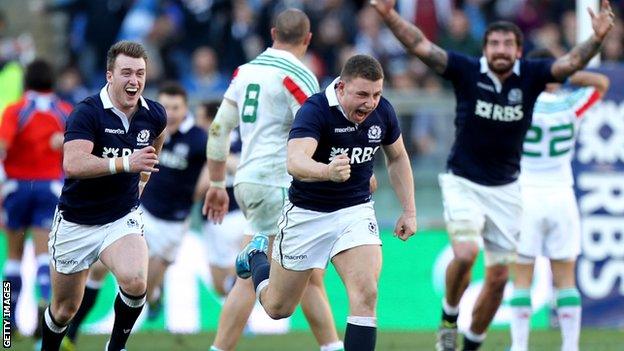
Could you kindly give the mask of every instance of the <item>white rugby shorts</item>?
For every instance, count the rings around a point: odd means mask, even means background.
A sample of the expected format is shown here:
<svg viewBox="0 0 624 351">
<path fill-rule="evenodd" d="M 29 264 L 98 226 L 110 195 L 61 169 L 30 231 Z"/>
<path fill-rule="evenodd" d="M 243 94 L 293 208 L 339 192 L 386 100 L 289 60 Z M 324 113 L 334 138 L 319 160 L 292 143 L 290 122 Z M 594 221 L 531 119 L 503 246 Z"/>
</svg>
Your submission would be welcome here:
<svg viewBox="0 0 624 351">
<path fill-rule="evenodd" d="M 52 264 L 57 272 L 65 274 L 75 273 L 88 269 L 99 257 L 103 250 L 119 239 L 127 235 L 136 234 L 143 236 L 143 223 L 141 210 L 135 209 L 124 216 L 112 222 L 101 225 L 82 225 L 64 220 L 61 212 L 57 208 L 49 237 L 48 246 Z"/>
<path fill-rule="evenodd" d="M 272 258 L 286 269 L 300 271 L 316 268 L 325 269 L 329 261 L 336 255 L 351 248 L 364 245 L 382 245 L 372 201 L 331 212 L 321 212 L 304 209 L 296 206 L 287 201 L 283 209 L 279 224 L 279 231 L 274 240 Z"/>
<path fill-rule="evenodd" d="M 207 255 L 208 253 L 208 260 L 211 265 L 223 268 L 233 267 L 235 263 L 236 257 L 242 248 L 244 235 L 251 235 L 244 215 L 241 210 L 235 210 L 227 214 L 220 225 L 207 220 L 204 229 L 204 233 Z"/>
<path fill-rule="evenodd" d="M 180 245 L 187 230 L 187 225 L 186 221 L 175 221 L 165 220 L 154 216 L 146 209 L 141 207 L 143 214 L 145 238 L 147 243 L 150 257 L 159 257 L 170 263 L 174 262 L 178 252 Z"/>
<path fill-rule="evenodd" d="M 452 241 L 480 240 L 478 236 L 482 236 L 485 250 L 485 265 L 506 264 L 513 262 L 516 257 L 517 241 L 520 229 L 522 210 L 520 188 L 518 181 L 509 184 L 498 186 L 485 186 L 450 173 L 439 174 L 439 181 L 442 192 L 445 219 L 448 232 Z"/>
<path fill-rule="evenodd" d="M 540 187 L 522 186 L 522 198 L 524 211 L 518 247 L 519 261 L 530 260 L 541 255 L 554 260 L 574 260 L 579 255 L 581 247 L 581 237 L 580 216 L 574 192 L 571 187 Z"/>
<path fill-rule="evenodd" d="M 236 200 L 245 216 L 248 222 L 251 233 L 246 233 L 253 235 L 261 233 L 271 236 L 275 235 L 278 229 L 277 225 L 282 209 L 287 198 L 287 188 L 251 183 L 237 183 L 234 188 L 234 192 Z"/>
</svg>

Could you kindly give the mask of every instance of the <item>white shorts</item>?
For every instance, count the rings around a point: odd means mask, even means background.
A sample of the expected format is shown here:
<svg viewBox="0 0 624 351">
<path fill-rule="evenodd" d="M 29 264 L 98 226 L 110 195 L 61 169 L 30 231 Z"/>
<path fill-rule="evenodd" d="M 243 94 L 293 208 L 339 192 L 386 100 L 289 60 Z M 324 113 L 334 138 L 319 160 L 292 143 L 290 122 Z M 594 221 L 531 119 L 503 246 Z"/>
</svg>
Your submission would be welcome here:
<svg viewBox="0 0 624 351">
<path fill-rule="evenodd" d="M 522 261 L 528 259 L 529 262 L 536 257 L 541 255 L 556 260 L 574 260 L 580 252 L 581 246 L 581 238 L 580 217 L 574 192 L 571 187 L 532 187 L 526 186 L 521 189 L 524 211 L 518 249 L 518 253 Z"/>
<path fill-rule="evenodd" d="M 453 241 L 477 240 L 482 236 L 485 250 L 485 265 L 508 264 L 515 260 L 517 244 L 520 228 L 522 211 L 520 187 L 518 182 L 497 186 L 487 186 L 478 184 L 450 173 L 439 174 L 439 181 L 442 192 L 445 219 L 448 233 Z"/>
<path fill-rule="evenodd" d="M 243 237 L 250 234 L 245 217 L 240 209 L 227 214 L 220 225 L 207 221 L 204 228 L 206 248 L 209 263 L 211 265 L 223 268 L 233 267 L 235 263 L 236 257 L 242 248 Z"/>
<path fill-rule="evenodd" d="M 88 269 L 99 257 L 103 250 L 122 237 L 132 234 L 139 234 L 143 237 L 143 223 L 141 210 L 135 209 L 113 222 L 101 225 L 82 225 L 64 220 L 61 212 L 57 209 L 49 237 L 48 246 L 52 263 L 56 271 L 63 274 L 69 274 L 79 272 Z"/>
<path fill-rule="evenodd" d="M 318 212 L 297 207 L 287 201 L 284 207 L 279 225 L 280 229 L 274 241 L 272 258 L 285 268 L 291 270 L 302 271 L 314 268 L 325 269 L 330 259 L 339 253 L 354 247 L 365 245 L 382 245 L 372 201 L 362 204 L 345 208 L 332 212 Z"/>
<path fill-rule="evenodd" d="M 251 231 L 249 234 L 254 235 L 258 233 L 263 233 L 271 236 L 276 234 L 278 229 L 277 225 L 282 209 L 287 198 L 287 188 L 250 183 L 240 183 L 235 185 L 234 190 L 235 197 L 249 224 Z"/>
<path fill-rule="evenodd" d="M 187 223 L 184 221 L 176 221 L 164 220 L 154 216 L 146 209 L 141 207 L 143 214 L 145 238 L 148 246 L 150 257 L 157 256 L 169 263 L 174 262 L 178 252 L 179 247 L 187 230 Z"/>
</svg>

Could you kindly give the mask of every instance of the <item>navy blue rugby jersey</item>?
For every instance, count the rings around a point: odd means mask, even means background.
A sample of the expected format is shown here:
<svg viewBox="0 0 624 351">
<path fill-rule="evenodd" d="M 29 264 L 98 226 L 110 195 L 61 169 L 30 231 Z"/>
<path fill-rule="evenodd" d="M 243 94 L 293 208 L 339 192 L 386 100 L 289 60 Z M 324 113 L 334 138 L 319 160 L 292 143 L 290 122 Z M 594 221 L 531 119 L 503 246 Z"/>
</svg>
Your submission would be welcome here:
<svg viewBox="0 0 624 351">
<path fill-rule="evenodd" d="M 193 203 L 193 197 L 196 184 L 202 169 L 206 161 L 206 151 L 207 134 L 203 129 L 194 125 L 193 117 L 189 116 L 180 126 L 177 132 L 167 137 L 159 156 L 158 172 L 152 174 L 149 181 L 144 190 L 141 199 L 142 205 L 153 215 L 158 218 L 171 221 L 184 221 L 189 214 Z"/>
<path fill-rule="evenodd" d="M 298 207 L 321 212 L 330 212 L 370 201 L 371 195 L 369 185 L 369 180 L 373 173 L 374 158 L 381 145 L 393 144 L 401 134 L 395 111 L 389 102 L 382 97 L 376 109 L 361 124 L 357 125 L 347 119 L 339 106 L 333 82 L 325 91 L 312 95 L 297 112 L 288 139 L 311 137 L 318 141 L 318 146 L 312 158 L 316 161 L 327 164 L 337 155 L 345 153 L 350 157 L 351 177 L 345 182 L 339 183 L 330 181 L 314 182 L 302 182 L 294 178 L 289 189 L 289 200 Z"/>
<path fill-rule="evenodd" d="M 552 60 L 517 60 L 514 66 L 512 75 L 501 84 L 497 77 L 491 72 L 484 57 L 480 59 L 449 52 L 447 69 L 441 76 L 452 81 L 457 101 L 455 123 L 455 141 L 450 153 L 447 164 L 448 169 L 455 174 L 482 185 L 501 185 L 510 183 L 516 180 L 520 171 L 520 163 L 523 141 L 531 122 L 534 105 L 538 96 L 544 89 L 546 83 L 556 81 L 551 72 Z"/>
<path fill-rule="evenodd" d="M 140 106 L 129 121 L 116 113 L 122 113 L 114 108 L 105 87 L 98 94 L 88 97 L 76 106 L 66 122 L 65 142 L 79 139 L 92 141 L 94 145 L 91 153 L 98 157 L 109 158 L 129 155 L 135 150 L 153 144 L 154 140 L 161 134 L 166 126 L 166 113 L 164 107 L 155 101 L 140 98 Z M 123 217 L 139 204 L 138 191 L 139 173 L 120 173 L 118 174 L 86 179 L 74 179 L 66 178 L 59 202 L 59 208 L 67 221 L 87 225 L 97 225 L 109 223 Z"/>
</svg>

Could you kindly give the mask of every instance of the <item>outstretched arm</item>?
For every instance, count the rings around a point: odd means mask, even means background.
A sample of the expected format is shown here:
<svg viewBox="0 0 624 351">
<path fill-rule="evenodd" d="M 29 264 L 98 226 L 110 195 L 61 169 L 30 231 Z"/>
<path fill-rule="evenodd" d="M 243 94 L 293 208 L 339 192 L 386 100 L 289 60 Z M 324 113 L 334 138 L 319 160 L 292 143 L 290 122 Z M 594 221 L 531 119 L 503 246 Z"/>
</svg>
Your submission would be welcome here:
<svg viewBox="0 0 624 351">
<path fill-rule="evenodd" d="M 600 12 L 596 15 L 592 10 L 588 8 L 589 14 L 592 20 L 592 25 L 594 33 L 589 39 L 577 45 L 567 54 L 556 60 L 552 65 L 551 72 L 554 77 L 559 80 L 563 80 L 577 71 L 583 69 L 592 57 L 598 53 L 604 39 L 614 25 L 614 15 L 608 0 L 602 0 Z"/>
<path fill-rule="evenodd" d="M 397 38 L 403 45 L 409 53 L 416 56 L 428 66 L 438 73 L 443 73 L 446 69 L 448 61 L 448 56 L 447 52 L 427 39 L 421 30 L 401 17 L 394 9 L 395 0 L 371 0 L 370 3 L 375 8 L 386 24 Z"/>
<path fill-rule="evenodd" d="M 580 71 L 573 74 L 569 79 L 570 83 L 578 86 L 587 87 L 593 87 L 599 92 L 601 96 L 605 94 L 608 89 L 610 84 L 610 80 L 606 75 L 594 72 Z"/>
</svg>

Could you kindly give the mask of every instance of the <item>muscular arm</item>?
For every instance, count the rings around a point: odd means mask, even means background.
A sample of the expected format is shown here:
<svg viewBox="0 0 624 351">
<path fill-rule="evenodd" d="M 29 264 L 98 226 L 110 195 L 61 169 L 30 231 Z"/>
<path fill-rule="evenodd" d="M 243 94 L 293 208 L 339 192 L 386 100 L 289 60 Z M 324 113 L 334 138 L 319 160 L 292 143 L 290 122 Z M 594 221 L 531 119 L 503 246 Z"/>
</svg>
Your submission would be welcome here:
<svg viewBox="0 0 624 351">
<path fill-rule="evenodd" d="M 447 52 L 427 39 L 421 30 L 401 17 L 393 8 L 386 13 L 380 13 L 384 21 L 396 37 L 403 45 L 409 53 L 416 56 L 432 69 L 438 73 L 443 73 L 446 69 L 448 61 L 448 56 Z"/>
<path fill-rule="evenodd" d="M 579 71 L 574 74 L 569 78 L 569 82 L 575 85 L 585 87 L 593 87 L 601 94 L 599 95 L 604 95 L 608 89 L 610 84 L 610 80 L 606 75 L 598 73 L 592 72 L 583 71 Z"/>
<path fill-rule="evenodd" d="M 312 157 L 319 143 L 313 138 L 307 137 L 302 138 L 292 139 L 288 141 L 287 150 L 288 155 L 287 160 L 287 165 L 288 173 L 292 175 L 295 179 L 306 182 L 329 181 L 329 165 L 315 161 Z"/>
<path fill-rule="evenodd" d="M 585 41 L 575 46 L 570 52 L 556 60 L 551 67 L 551 74 L 557 79 L 561 81 L 578 71 L 584 68 L 593 56 L 595 56 L 599 51 L 603 40 L 598 39 L 594 34 L 592 37 Z"/>
<path fill-rule="evenodd" d="M 592 21 L 592 27 L 594 32 L 589 39 L 577 45 L 567 54 L 557 59 L 551 68 L 551 72 L 554 77 L 559 80 L 563 80 L 585 66 L 593 56 L 597 54 L 604 39 L 614 25 L 614 14 L 608 0 L 601 0 L 601 8 L 598 14 L 594 14 L 592 10 L 588 8 L 588 12 Z"/>
<path fill-rule="evenodd" d="M 402 138 L 400 136 L 394 143 L 383 147 L 385 153 L 387 158 L 387 164 L 390 181 L 395 192 L 401 204 L 404 213 L 415 217 L 416 213 L 413 176 L 409 158 L 406 151 Z"/>
<path fill-rule="evenodd" d="M 229 137 L 231 132 L 238 124 L 238 110 L 235 102 L 224 98 L 221 104 L 213 122 L 211 125 L 209 135 L 207 146 L 207 161 L 211 181 L 223 181 L 225 178 L 226 166 L 226 162 L 229 152 L 230 144 Z"/>
<path fill-rule="evenodd" d="M 94 145 L 92 141 L 77 139 L 79 140 L 72 140 L 64 144 L 63 169 L 67 177 L 81 179 L 92 178 L 110 175 L 109 164 L 109 160 L 107 159 L 98 157 L 91 154 Z"/>
</svg>

